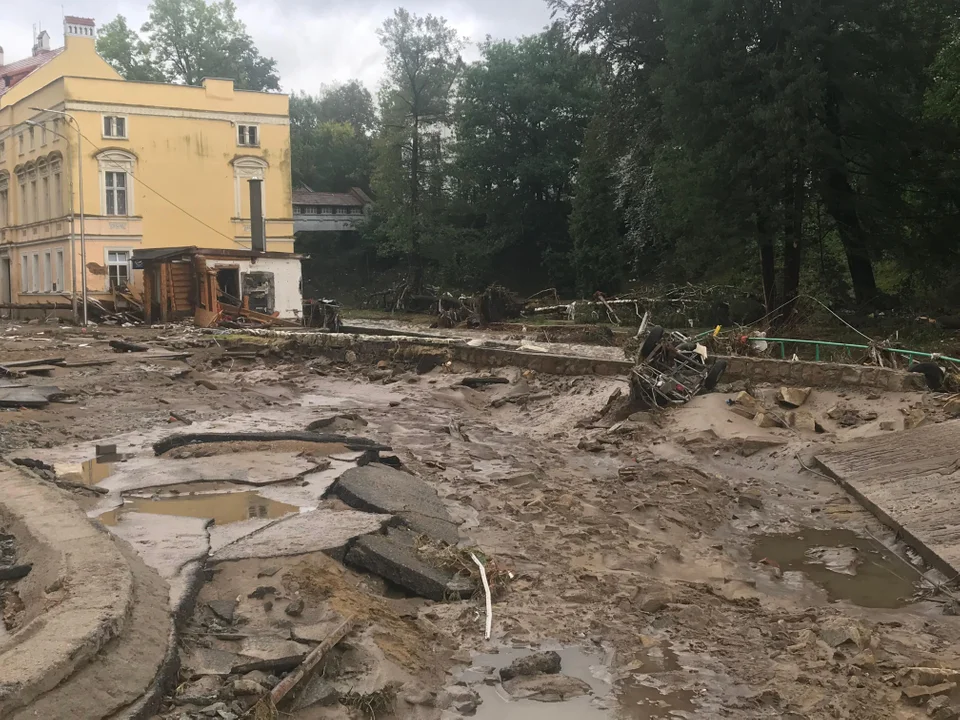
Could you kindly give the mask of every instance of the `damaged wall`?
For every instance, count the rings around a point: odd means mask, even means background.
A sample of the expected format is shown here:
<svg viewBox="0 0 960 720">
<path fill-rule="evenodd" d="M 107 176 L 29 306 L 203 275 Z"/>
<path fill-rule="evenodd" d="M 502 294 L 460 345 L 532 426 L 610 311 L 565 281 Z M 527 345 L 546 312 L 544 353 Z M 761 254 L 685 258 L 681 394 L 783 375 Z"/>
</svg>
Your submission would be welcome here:
<svg viewBox="0 0 960 720">
<path fill-rule="evenodd" d="M 297 319 L 302 312 L 301 277 L 301 261 L 296 258 L 258 258 L 254 259 L 240 258 L 215 258 L 207 256 L 207 266 L 214 269 L 231 268 L 238 268 L 241 276 L 251 273 L 273 273 L 274 310 L 279 312 L 282 319 Z"/>
</svg>

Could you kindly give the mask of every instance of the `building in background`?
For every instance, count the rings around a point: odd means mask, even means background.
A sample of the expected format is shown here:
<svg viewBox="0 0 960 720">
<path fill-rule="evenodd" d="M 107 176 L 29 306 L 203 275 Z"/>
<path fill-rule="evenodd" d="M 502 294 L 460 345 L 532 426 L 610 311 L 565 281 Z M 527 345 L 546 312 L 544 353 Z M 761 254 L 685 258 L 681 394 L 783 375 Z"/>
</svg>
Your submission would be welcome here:
<svg viewBox="0 0 960 720">
<path fill-rule="evenodd" d="M 116 288 L 128 288 L 133 296 L 142 300 L 142 271 L 133 269 L 133 252 L 154 249 L 192 247 L 219 250 L 252 250 L 249 263 L 256 265 L 258 250 L 270 253 L 273 282 L 295 287 L 299 298 L 300 264 L 294 252 L 288 99 L 285 95 L 236 90 L 232 80 L 209 78 L 199 87 L 125 81 L 95 51 L 96 28 L 93 20 L 67 16 L 64 23 L 64 47 L 51 50 L 47 32 L 38 34 L 31 58 L 15 61 L 0 55 L 0 306 L 67 306 L 84 272 L 90 297 L 105 302 L 114 302 Z M 259 179 L 263 247 L 252 247 L 250 179 Z M 86 268 L 80 267 L 81 210 L 85 216 Z M 298 301 L 271 310 L 289 318 L 302 311 Z M 83 179 L 83 206 L 80 199 L 80 166 Z M 276 253 L 291 254 L 285 263 Z M 78 144 L 77 124 L 84 139 Z M 273 296 L 291 298 L 287 291 Z"/>
<path fill-rule="evenodd" d="M 355 230 L 372 206 L 371 198 L 361 188 L 352 188 L 349 193 L 313 192 L 308 186 L 293 191 L 293 212 L 295 232 L 330 232 Z"/>
</svg>

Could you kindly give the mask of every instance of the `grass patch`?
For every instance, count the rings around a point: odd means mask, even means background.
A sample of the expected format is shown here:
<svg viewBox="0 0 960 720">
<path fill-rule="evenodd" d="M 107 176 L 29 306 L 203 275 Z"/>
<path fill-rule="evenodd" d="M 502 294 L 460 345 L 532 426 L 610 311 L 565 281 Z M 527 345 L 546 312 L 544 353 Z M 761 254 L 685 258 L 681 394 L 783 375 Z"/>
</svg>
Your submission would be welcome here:
<svg viewBox="0 0 960 720">
<path fill-rule="evenodd" d="M 391 712 L 395 704 L 397 689 L 394 685 L 389 685 L 379 691 L 363 694 L 353 692 L 342 695 L 339 700 L 340 704 L 357 710 L 365 717 L 373 720 Z"/>
<path fill-rule="evenodd" d="M 479 569 L 470 554 L 475 554 L 477 558 L 484 565 L 491 594 L 492 600 L 497 600 L 505 595 L 513 574 L 500 567 L 494 558 L 489 557 L 476 547 L 461 548 L 439 543 L 423 535 L 417 538 L 417 553 L 425 562 L 464 578 L 470 578 L 476 585 L 473 600 L 484 599 L 484 592 Z"/>
</svg>

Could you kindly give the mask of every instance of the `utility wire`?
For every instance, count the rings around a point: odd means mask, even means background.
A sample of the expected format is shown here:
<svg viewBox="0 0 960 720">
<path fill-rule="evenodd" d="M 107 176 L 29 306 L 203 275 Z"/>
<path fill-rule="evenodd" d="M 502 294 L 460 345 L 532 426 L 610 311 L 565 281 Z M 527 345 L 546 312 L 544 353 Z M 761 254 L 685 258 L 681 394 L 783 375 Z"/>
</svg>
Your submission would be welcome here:
<svg viewBox="0 0 960 720">
<path fill-rule="evenodd" d="M 210 225 L 170 199 L 138 177 L 133 171 L 129 172 L 140 186 L 141 185 L 178 210 L 216 234 L 235 243 L 241 247 L 246 248 L 246 246 L 235 238 L 227 235 Z M 80 131 L 80 135 L 93 147 L 98 151 L 102 151 L 104 149 Z"/>
</svg>

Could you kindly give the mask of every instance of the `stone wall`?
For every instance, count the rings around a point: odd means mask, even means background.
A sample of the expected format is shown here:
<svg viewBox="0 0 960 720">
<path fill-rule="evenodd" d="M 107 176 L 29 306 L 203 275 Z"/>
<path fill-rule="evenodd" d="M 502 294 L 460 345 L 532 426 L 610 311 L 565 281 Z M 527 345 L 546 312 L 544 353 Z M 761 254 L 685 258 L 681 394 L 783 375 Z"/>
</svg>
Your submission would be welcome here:
<svg viewBox="0 0 960 720">
<path fill-rule="evenodd" d="M 350 350 L 361 360 L 371 362 L 386 359 L 414 362 L 425 356 L 432 356 L 443 361 L 457 361 L 480 368 L 521 367 L 545 374 L 626 376 L 633 364 L 625 361 L 531 352 L 488 346 L 471 346 L 458 339 L 419 336 L 315 333 L 252 331 L 257 334 L 275 338 L 290 349 L 309 354 L 323 354 L 342 361 Z M 923 375 L 882 368 L 832 363 L 777 360 L 773 359 L 733 356 L 726 358 L 728 366 L 722 382 L 747 380 L 751 382 L 822 387 L 863 387 L 889 391 L 918 391 L 926 389 Z"/>
<path fill-rule="evenodd" d="M 890 391 L 921 391 L 926 389 L 924 377 L 920 374 L 876 367 L 819 362 L 788 361 L 771 359 L 736 356 L 727 358 L 728 366 L 722 382 L 746 380 L 757 383 L 769 382 L 775 384 L 821 387 L 864 387 Z"/>
</svg>

